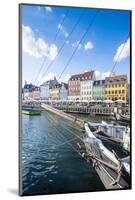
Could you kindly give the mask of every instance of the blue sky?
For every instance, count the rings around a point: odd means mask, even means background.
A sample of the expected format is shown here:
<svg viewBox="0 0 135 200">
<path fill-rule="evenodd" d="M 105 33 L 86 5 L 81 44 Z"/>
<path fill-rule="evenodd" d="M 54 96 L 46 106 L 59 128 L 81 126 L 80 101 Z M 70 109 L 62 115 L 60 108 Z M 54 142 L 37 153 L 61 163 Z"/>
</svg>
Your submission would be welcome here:
<svg viewBox="0 0 135 200">
<path fill-rule="evenodd" d="M 34 84 L 38 83 L 39 84 L 48 79 L 53 78 L 53 76 L 59 77 L 72 53 L 76 47 L 89 24 L 92 21 L 93 17 L 97 11 L 96 9 L 65 8 L 59 7 L 44 7 L 23 5 L 22 12 L 22 36 L 23 50 L 22 61 L 23 85 L 25 80 Z M 91 27 L 81 43 L 80 44 L 72 60 L 62 75 L 60 81 L 66 82 L 70 76 L 75 73 L 80 73 L 85 71 L 94 70 L 96 71 L 97 79 L 102 79 L 109 74 L 116 60 L 119 60 L 114 71 L 117 74 L 127 74 L 129 78 L 130 69 L 129 56 L 130 42 L 129 38 L 130 28 L 130 12 L 128 11 L 100 10 Z M 83 11 L 83 15 L 80 22 L 69 38 L 70 32 L 82 13 Z M 59 49 L 63 43 L 64 41 L 65 43 L 64 47 L 59 55 L 58 54 Z M 52 60 L 53 63 L 45 75 L 44 73 Z M 44 59 L 46 61 L 39 75 L 39 70 L 43 62 Z M 58 29 L 60 34 L 58 34 L 55 42 L 53 43 L 54 38 Z M 64 16 L 65 18 L 63 23 Z"/>
</svg>

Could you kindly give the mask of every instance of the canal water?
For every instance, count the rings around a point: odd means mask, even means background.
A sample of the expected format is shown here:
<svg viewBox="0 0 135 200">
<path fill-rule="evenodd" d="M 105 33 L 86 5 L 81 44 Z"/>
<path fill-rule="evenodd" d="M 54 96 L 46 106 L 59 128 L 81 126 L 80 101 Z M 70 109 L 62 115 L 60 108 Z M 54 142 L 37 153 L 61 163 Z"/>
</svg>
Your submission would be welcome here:
<svg viewBox="0 0 135 200">
<path fill-rule="evenodd" d="M 77 144 L 82 145 L 80 140 L 75 138 L 77 136 L 81 137 L 83 133 L 82 132 L 79 127 L 77 127 L 73 124 L 64 120 L 53 114 L 42 111 L 42 114 L 39 116 L 32 116 L 22 115 L 22 146 L 21 157 L 22 179 L 22 189 L 23 195 L 47 194 L 62 193 L 84 192 L 93 191 L 103 190 L 105 189 L 102 183 L 93 167 L 91 163 L 87 163 L 67 142 L 68 141 L 75 147 L 77 148 Z M 98 119 L 92 117 L 91 121 L 98 121 Z M 87 118 L 86 116 L 82 115 L 82 118 Z"/>
</svg>

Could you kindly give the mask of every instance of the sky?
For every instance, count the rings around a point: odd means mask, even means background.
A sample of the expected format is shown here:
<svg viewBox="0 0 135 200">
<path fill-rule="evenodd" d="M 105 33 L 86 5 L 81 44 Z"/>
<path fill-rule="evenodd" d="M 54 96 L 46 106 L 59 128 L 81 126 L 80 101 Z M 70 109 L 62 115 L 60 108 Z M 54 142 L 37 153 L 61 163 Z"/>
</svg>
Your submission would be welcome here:
<svg viewBox="0 0 135 200">
<path fill-rule="evenodd" d="M 91 9 L 54 7 L 27 5 L 23 5 L 22 8 L 22 75 L 23 86 L 25 81 L 38 85 L 42 84 L 44 81 L 52 79 L 55 75 L 59 81 L 67 82 L 70 76 L 73 74 L 81 73 L 85 71 L 95 70 L 96 75 L 96 79 L 103 79 L 107 76 L 109 76 L 115 63 L 117 63 L 114 69 L 114 74 L 127 74 L 130 79 L 130 11 L 103 10 Z"/>
</svg>

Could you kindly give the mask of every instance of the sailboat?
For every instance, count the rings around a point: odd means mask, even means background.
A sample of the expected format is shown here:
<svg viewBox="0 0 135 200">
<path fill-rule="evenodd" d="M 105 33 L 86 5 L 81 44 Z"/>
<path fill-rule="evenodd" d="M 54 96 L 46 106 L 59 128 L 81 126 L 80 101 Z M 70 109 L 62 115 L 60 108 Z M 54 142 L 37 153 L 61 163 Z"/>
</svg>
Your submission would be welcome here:
<svg viewBox="0 0 135 200">
<path fill-rule="evenodd" d="M 87 136 L 84 139 L 84 143 L 86 148 L 87 156 L 93 162 L 93 166 L 94 166 L 98 174 L 106 189 L 115 189 L 126 188 L 130 188 L 130 157 L 128 153 L 129 152 L 123 151 L 117 143 L 117 145 L 113 143 L 113 142 L 109 140 L 99 139 L 100 137 L 95 136 L 95 134 L 91 131 L 88 123 L 84 124 L 85 131 Z"/>
</svg>

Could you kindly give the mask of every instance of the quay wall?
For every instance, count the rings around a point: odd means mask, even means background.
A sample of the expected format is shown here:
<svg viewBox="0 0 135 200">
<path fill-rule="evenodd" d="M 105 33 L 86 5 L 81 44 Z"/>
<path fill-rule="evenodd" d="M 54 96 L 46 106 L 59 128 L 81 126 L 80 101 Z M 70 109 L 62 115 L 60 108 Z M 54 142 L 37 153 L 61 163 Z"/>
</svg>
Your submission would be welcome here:
<svg viewBox="0 0 135 200">
<path fill-rule="evenodd" d="M 83 128 L 84 126 L 84 121 L 76 117 L 66 113 L 60 110 L 56 109 L 53 107 L 49 105 L 45 104 L 42 103 L 41 106 L 41 108 L 45 109 L 45 110 L 55 114 L 61 117 L 65 118 L 65 119 L 75 123 L 80 127 Z"/>
<path fill-rule="evenodd" d="M 78 113 L 82 114 L 99 115 L 104 115 L 109 116 L 113 115 L 117 113 L 121 114 L 125 114 L 129 112 L 129 108 L 128 107 L 124 107 L 121 105 L 118 107 L 112 106 L 114 105 L 108 105 L 110 104 L 105 105 L 105 106 L 101 104 L 101 105 L 96 104 L 94 105 L 84 103 L 84 104 L 79 105 L 76 103 L 69 104 L 71 103 L 69 102 L 49 102 L 49 101 L 44 103 L 38 102 L 23 102 L 22 105 L 24 107 L 31 106 L 35 108 L 41 108 L 41 104 L 45 104 L 50 106 L 58 110 L 65 111 L 63 112 L 70 113 Z"/>
</svg>

